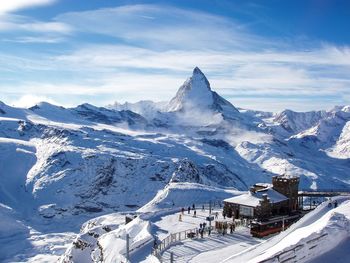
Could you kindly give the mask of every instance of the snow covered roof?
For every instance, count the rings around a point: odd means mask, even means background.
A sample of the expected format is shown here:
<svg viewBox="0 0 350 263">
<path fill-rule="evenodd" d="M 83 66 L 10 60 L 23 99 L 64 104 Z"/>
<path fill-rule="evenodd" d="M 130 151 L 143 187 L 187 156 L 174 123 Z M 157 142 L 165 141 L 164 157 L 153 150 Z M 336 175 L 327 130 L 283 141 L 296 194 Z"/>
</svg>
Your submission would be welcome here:
<svg viewBox="0 0 350 263">
<path fill-rule="evenodd" d="M 288 198 L 282 194 L 276 191 L 272 188 L 266 188 L 268 189 L 261 190 L 254 193 L 253 193 L 249 191 L 247 193 L 237 196 L 229 198 L 224 200 L 224 202 L 238 204 L 252 207 L 256 207 L 260 204 L 260 200 L 263 200 L 263 194 L 267 194 L 267 196 L 270 200 L 271 203 L 278 203 L 287 200 Z"/>
<path fill-rule="evenodd" d="M 267 188 L 271 188 L 274 186 L 272 184 L 268 183 L 257 183 L 253 185 L 256 186 Z"/>
<path fill-rule="evenodd" d="M 290 179 L 298 179 L 299 177 L 299 176 L 288 174 L 282 174 L 284 175 L 280 175 L 276 176 L 279 178 Z"/>
</svg>

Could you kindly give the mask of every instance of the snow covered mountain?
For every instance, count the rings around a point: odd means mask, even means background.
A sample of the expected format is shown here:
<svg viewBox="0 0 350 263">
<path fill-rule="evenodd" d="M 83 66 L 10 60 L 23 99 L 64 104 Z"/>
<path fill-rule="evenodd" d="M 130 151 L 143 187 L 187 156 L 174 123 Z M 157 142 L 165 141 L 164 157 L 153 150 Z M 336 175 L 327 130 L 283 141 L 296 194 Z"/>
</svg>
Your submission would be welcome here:
<svg viewBox="0 0 350 263">
<path fill-rule="evenodd" d="M 284 129 L 291 134 L 293 134 L 301 132 L 316 125 L 320 120 L 326 116 L 326 112 L 324 111 L 299 112 L 295 112 L 290 110 L 285 110 L 279 113 L 278 113 L 273 117 L 273 121 L 279 123 L 280 127 Z"/>
<path fill-rule="evenodd" d="M 210 188 L 246 190 L 254 182 L 270 182 L 272 175 L 286 173 L 301 176 L 301 188 L 350 188 L 349 144 L 350 140 L 350 107 L 337 107 L 329 111 L 301 113 L 286 111 L 277 114 L 240 110 L 213 91 L 206 76 L 196 67 L 191 77 L 182 85 L 173 99 L 163 107 L 149 102 L 111 106 L 107 108 L 84 104 L 74 108 L 65 108 L 45 103 L 41 103 L 29 109 L 15 108 L 0 102 L 0 215 L 18 222 L 20 230 L 16 238 L 8 233 L 0 233 L 3 245 L 0 251 L 0 261 L 14 261 L 20 250 L 28 248 L 28 244 L 6 253 L 2 251 L 14 246 L 20 240 L 27 238 L 32 228 L 45 234 L 57 228 L 62 232 L 75 231 L 88 219 L 111 212 L 136 210 L 148 203 L 171 184 L 189 183 L 187 190 L 195 196 L 199 188 L 205 189 Z M 24 254 L 23 259 L 41 251 Z"/>
<path fill-rule="evenodd" d="M 122 110 L 126 111 L 128 110 L 139 114 L 149 119 L 155 118 L 158 112 L 163 111 L 164 107 L 166 106 L 167 102 L 156 102 L 150 101 L 144 100 L 146 101 L 141 101 L 134 103 L 125 102 L 124 104 L 121 104 L 117 102 L 107 106 L 108 109 L 113 109 L 118 111 L 122 111 Z"/>
<path fill-rule="evenodd" d="M 175 97 L 171 99 L 166 108 L 167 112 L 182 111 L 205 111 L 209 110 L 222 113 L 228 116 L 232 114 L 239 114 L 238 110 L 229 102 L 220 96 L 215 92 L 211 90 L 210 84 L 206 77 L 197 66 L 193 71 L 193 73 L 191 77 L 185 81 L 183 85 L 179 89 Z"/>
</svg>

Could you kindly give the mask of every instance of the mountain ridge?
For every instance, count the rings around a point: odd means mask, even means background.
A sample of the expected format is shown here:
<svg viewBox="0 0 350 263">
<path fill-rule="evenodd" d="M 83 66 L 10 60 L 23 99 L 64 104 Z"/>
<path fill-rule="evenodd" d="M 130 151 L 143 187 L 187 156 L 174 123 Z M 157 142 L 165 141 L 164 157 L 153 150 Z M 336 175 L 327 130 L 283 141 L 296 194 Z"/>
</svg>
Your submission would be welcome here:
<svg viewBox="0 0 350 263">
<path fill-rule="evenodd" d="M 26 241 L 32 229 L 44 233 L 55 231 L 77 231 L 82 223 L 91 218 L 108 213 L 134 211 L 152 201 L 158 194 L 179 187 L 188 195 L 197 198 L 201 188 L 205 192 L 212 188 L 217 198 L 229 195 L 228 191 L 247 190 L 249 186 L 258 182 L 270 182 L 272 176 L 286 174 L 300 176 L 300 187 L 306 189 L 319 189 L 332 187 L 342 189 L 350 189 L 350 150 L 350 106 L 335 107 L 329 111 L 319 111 L 300 113 L 287 110 L 280 113 L 275 113 L 237 109 L 211 89 L 210 83 L 199 69 L 195 72 L 194 85 L 205 85 L 197 88 L 206 92 L 204 103 L 195 96 L 195 107 L 181 106 L 194 98 L 187 93 L 192 89 L 191 77 L 178 89 L 183 96 L 175 98 L 179 110 L 169 111 L 152 103 L 134 104 L 130 106 L 140 109 L 137 113 L 129 110 L 130 105 L 125 105 L 120 110 L 84 104 L 71 108 L 66 108 L 43 102 L 29 109 L 12 107 L 0 102 L 0 134 L 0 217 L 13 218 L 18 221 L 18 234 Z M 143 109 L 149 114 L 143 115 Z"/>
</svg>

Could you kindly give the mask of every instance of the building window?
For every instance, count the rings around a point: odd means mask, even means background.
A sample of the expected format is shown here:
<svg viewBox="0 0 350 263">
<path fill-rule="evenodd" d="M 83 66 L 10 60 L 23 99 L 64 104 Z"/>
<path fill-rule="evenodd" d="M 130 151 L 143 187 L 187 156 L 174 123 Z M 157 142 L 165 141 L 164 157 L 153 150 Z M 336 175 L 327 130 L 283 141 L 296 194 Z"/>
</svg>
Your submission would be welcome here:
<svg viewBox="0 0 350 263">
<path fill-rule="evenodd" d="M 241 216 L 253 217 L 254 215 L 254 209 L 252 207 L 242 206 L 241 204 L 239 211 Z"/>
</svg>

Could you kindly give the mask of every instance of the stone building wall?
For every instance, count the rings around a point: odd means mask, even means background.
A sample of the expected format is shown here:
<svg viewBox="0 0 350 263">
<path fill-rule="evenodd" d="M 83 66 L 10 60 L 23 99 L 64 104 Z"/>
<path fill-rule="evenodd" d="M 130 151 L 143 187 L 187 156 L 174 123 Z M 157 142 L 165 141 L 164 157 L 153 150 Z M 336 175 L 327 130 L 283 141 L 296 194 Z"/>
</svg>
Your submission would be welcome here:
<svg viewBox="0 0 350 263">
<path fill-rule="evenodd" d="M 298 193 L 299 181 L 299 177 L 295 177 L 277 176 L 272 177 L 273 189 L 284 195 L 289 199 L 288 203 L 288 207 L 289 211 L 294 211 L 298 209 Z"/>
</svg>

